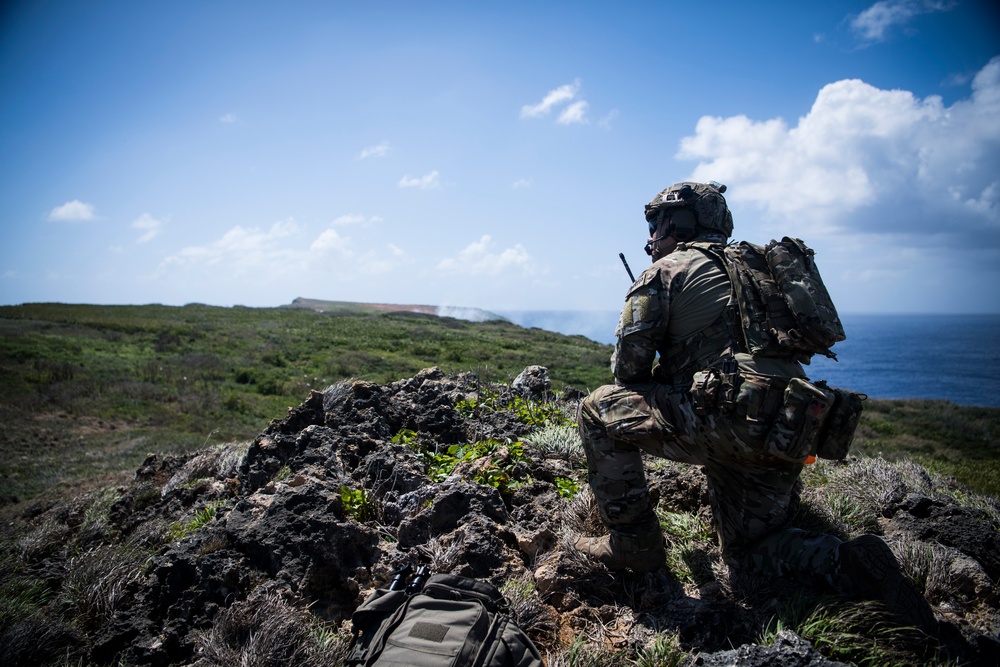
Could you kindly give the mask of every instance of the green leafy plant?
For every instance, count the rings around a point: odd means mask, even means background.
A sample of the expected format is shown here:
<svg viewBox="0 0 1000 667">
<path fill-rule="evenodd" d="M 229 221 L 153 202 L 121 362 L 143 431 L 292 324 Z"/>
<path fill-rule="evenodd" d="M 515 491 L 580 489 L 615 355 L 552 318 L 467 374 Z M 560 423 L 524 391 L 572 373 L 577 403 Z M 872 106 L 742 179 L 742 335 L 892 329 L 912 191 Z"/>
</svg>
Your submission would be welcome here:
<svg viewBox="0 0 1000 667">
<path fill-rule="evenodd" d="M 417 434 L 414 430 L 404 428 L 399 431 L 392 437 L 391 441 L 393 444 L 410 445 L 416 442 Z"/>
<path fill-rule="evenodd" d="M 473 443 L 449 446 L 445 452 L 424 451 L 420 453 L 425 463 L 428 477 L 435 482 L 440 482 L 449 477 L 460 463 L 489 459 L 473 473 L 472 481 L 497 488 L 503 493 L 516 489 L 524 483 L 513 479 L 511 475 L 514 465 L 525 460 L 523 441 L 487 439 Z"/>
<path fill-rule="evenodd" d="M 555 482 L 559 495 L 565 498 L 572 498 L 580 491 L 580 485 L 575 480 L 565 477 L 555 477 Z"/>
<path fill-rule="evenodd" d="M 358 521 L 367 521 L 374 518 L 373 506 L 371 501 L 364 488 L 353 489 L 345 485 L 340 488 L 341 497 L 346 515 Z"/>
<path fill-rule="evenodd" d="M 496 390 L 486 389 L 481 391 L 479 397 L 460 400 L 455 406 L 460 415 L 466 418 L 472 418 L 484 412 L 493 412 L 505 410 L 515 413 L 520 421 L 528 426 L 543 427 L 550 425 L 572 424 L 560 407 L 554 403 L 536 401 L 517 396 L 504 400 Z"/>
</svg>

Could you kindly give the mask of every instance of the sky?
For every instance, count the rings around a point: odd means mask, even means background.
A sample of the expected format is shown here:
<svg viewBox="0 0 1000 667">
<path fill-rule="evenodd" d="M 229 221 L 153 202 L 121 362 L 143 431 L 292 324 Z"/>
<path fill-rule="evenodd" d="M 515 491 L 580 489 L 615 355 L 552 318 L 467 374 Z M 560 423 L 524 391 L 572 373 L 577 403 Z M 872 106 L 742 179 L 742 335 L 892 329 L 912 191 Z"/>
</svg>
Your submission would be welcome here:
<svg viewBox="0 0 1000 667">
<path fill-rule="evenodd" d="M 792 2 L 340 2 L 6 0 L 0 14 L 0 303 L 187 304 L 279 306 L 300 298 L 511 310 L 618 310 L 630 282 L 617 254 L 623 251 L 636 274 L 648 264 L 643 205 L 672 182 L 712 179 L 726 184 L 737 239 L 762 244 L 785 235 L 801 238 L 817 252 L 817 263 L 841 313 L 1000 313 L 1000 9 L 979 0 L 908 0 Z"/>
</svg>

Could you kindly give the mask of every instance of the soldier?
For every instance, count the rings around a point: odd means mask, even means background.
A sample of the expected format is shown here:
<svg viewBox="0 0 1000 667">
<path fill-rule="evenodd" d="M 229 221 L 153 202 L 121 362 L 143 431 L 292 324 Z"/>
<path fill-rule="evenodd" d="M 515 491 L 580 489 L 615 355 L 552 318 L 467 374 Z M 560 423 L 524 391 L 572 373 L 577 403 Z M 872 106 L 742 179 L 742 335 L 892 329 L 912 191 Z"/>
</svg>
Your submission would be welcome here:
<svg viewBox="0 0 1000 667">
<path fill-rule="evenodd" d="M 871 534 L 846 542 L 831 535 L 787 527 L 789 508 L 805 460 L 774 456 L 763 446 L 768 414 L 747 420 L 746 395 L 763 386 L 764 397 L 756 403 L 777 412 L 783 391 L 793 377 L 808 380 L 794 354 L 785 358 L 750 354 L 740 330 L 737 292 L 731 283 L 723 250 L 733 230 L 733 220 L 724 197 L 725 185 L 686 182 L 664 189 L 644 208 L 650 232 L 646 250 L 654 262 L 630 287 L 616 333 L 617 340 L 611 363 L 616 383 L 598 388 L 581 403 L 578 421 L 589 469 L 589 481 L 609 536 L 579 538 L 576 547 L 611 568 L 653 572 L 665 564 L 664 540 L 649 495 L 642 460 L 643 453 L 702 466 L 708 482 L 710 500 L 725 562 L 732 569 L 748 568 L 762 574 L 819 579 L 838 592 L 878 597 L 906 621 L 925 628 L 934 628 L 933 613 L 921 594 L 905 577 L 887 544 Z M 697 403 L 691 391 L 696 372 L 714 368 L 720 377 L 736 378 L 731 409 L 707 409 Z"/>
</svg>

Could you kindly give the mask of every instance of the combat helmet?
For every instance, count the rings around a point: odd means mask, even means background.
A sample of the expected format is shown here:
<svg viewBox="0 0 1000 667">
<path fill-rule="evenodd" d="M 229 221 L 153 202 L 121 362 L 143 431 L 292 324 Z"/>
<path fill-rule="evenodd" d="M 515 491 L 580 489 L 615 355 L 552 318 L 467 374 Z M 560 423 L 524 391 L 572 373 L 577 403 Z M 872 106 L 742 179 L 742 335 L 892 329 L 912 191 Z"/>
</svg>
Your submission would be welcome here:
<svg viewBox="0 0 1000 667">
<path fill-rule="evenodd" d="M 689 240 L 703 230 L 710 230 L 724 234 L 728 238 L 733 232 L 733 220 L 725 199 L 722 195 L 726 190 L 726 186 L 713 181 L 708 183 L 684 182 L 672 185 L 659 193 L 645 206 L 645 216 L 650 225 L 657 224 L 667 215 L 671 216 L 675 237 L 682 241 Z"/>
</svg>

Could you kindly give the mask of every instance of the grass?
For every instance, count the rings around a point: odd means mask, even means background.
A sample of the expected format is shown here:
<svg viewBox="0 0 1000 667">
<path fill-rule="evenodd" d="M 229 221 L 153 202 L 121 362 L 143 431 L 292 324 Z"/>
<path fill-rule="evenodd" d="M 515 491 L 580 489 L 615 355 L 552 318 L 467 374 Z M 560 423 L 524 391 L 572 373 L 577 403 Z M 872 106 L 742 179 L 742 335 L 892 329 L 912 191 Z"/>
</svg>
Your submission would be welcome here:
<svg viewBox="0 0 1000 667">
<path fill-rule="evenodd" d="M 829 659 L 865 667 L 907 667 L 919 663 L 921 657 L 912 650 L 921 644 L 920 633 L 911 628 L 901 627 L 889 622 L 883 605 L 871 602 L 849 602 L 830 600 L 802 595 L 790 598 L 764 632 L 760 642 L 764 645 L 773 645 L 780 630 L 791 630 L 813 645 Z M 930 663 L 931 656 L 921 656 Z"/>
<path fill-rule="evenodd" d="M 80 632 L 104 625 L 119 607 L 123 590 L 164 542 L 181 539 L 213 520 L 218 504 L 209 504 L 171 525 L 154 526 L 126 542 L 101 541 L 109 509 L 118 498 L 115 485 L 131 474 L 149 451 L 187 452 L 213 445 L 213 477 L 228 478 L 251 438 L 314 390 L 351 377 L 386 383 L 435 364 L 448 372 L 475 370 L 502 382 L 533 362 L 548 365 L 555 389 L 570 384 L 586 390 L 608 381 L 609 346 L 503 323 L 472 323 L 420 315 L 390 315 L 351 310 L 320 314 L 300 310 L 155 306 L 117 307 L 36 304 L 0 308 L 0 414 L 8 427 L 0 463 L 0 505 L 46 493 L 72 499 L 73 525 L 53 520 L 3 530 L 0 550 L 0 633 L 36 638 L 43 608 L 75 624 L 51 624 L 51 637 L 38 649 L 48 655 L 65 654 L 72 665 Z M 964 407 L 945 402 L 868 400 L 849 464 L 820 461 L 805 468 L 802 522 L 849 537 L 877 529 L 885 507 L 909 492 L 950 496 L 999 516 L 994 498 L 1000 497 L 1000 409 Z M 470 416 L 504 409 L 535 429 L 520 442 L 479 441 L 427 454 L 433 477 L 448 476 L 461 464 L 471 479 L 503 490 L 512 488 L 512 465 L 523 457 L 560 459 L 561 470 L 573 472 L 553 480 L 567 507 L 566 529 L 577 533 L 597 515 L 583 477 L 584 455 L 572 417 L 547 404 L 485 392 L 456 406 Z M 348 639 L 287 600 L 264 594 L 230 606 L 198 642 L 215 664 L 337 664 Z M 772 642 L 781 628 L 793 629 L 829 657 L 859 664 L 909 664 L 921 657 L 898 647 L 914 646 L 905 630 L 883 622 L 878 608 L 813 599 L 789 600 L 761 639 Z M 710 582 L 717 564 L 709 528 L 695 513 L 661 512 L 658 517 L 669 540 L 668 562 L 673 576 L 688 586 Z M 600 636 L 578 638 L 548 658 L 548 665 L 678 664 L 684 655 L 675 636 L 666 633 L 625 651 L 613 652 Z M 944 599 L 949 591 L 943 553 L 894 543 L 902 565 L 915 580 Z M 530 581 L 513 581 L 505 589 L 520 624 L 554 639 L 558 630 Z M 340 491 L 345 514 L 361 520 L 379 512 L 363 490 L 346 487 Z M 54 560 L 64 563 L 65 581 L 58 592 L 24 567 Z M 430 542 L 435 570 L 452 570 L 458 547 Z M 417 433 L 403 429 L 392 440 L 420 451 Z M 175 482 L 194 486 L 205 479 L 201 470 Z M 274 476 L 277 483 L 293 474 L 286 466 Z"/>
<path fill-rule="evenodd" d="M 1000 497 L 1000 468 L 996 444 L 1000 437 L 1000 408 L 959 406 L 947 401 L 917 400 L 867 400 L 853 446 L 854 450 L 883 457 L 892 461 L 909 459 L 938 474 L 953 477 L 976 492 Z"/>
<path fill-rule="evenodd" d="M 526 366 L 544 360 L 556 390 L 568 385 L 587 390 L 612 380 L 606 366 L 612 348 L 580 337 L 527 329 L 502 321 L 477 323 L 414 313 L 378 313 L 355 308 L 322 313 L 286 308 L 224 308 L 193 304 L 181 307 L 29 304 L 0 307 L 0 414 L 8 430 L 0 460 L 0 504 L 27 499 L 47 490 L 72 489 L 83 480 L 112 484 L 120 473 L 133 471 L 150 451 L 188 452 L 213 443 L 252 439 L 268 422 L 316 391 L 349 377 L 384 383 L 411 376 L 424 367 L 439 366 L 446 372 L 476 371 L 497 381 L 510 380 Z M 524 419 L 547 419 L 543 403 L 520 405 Z"/>
</svg>

